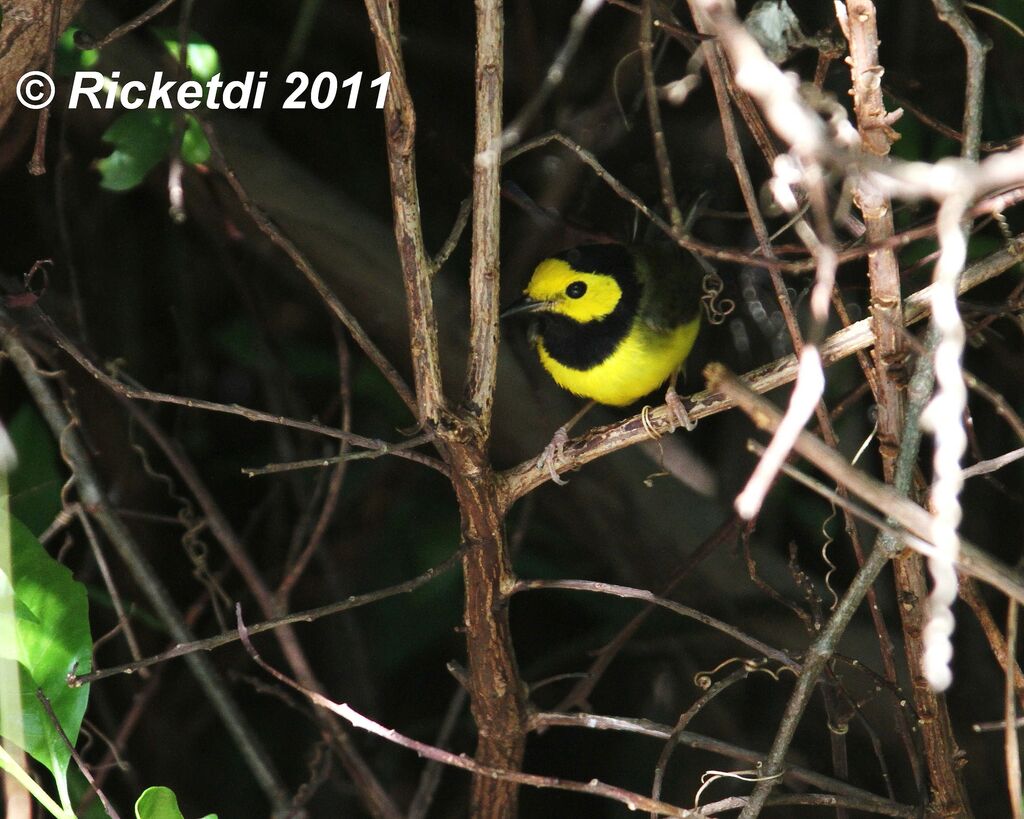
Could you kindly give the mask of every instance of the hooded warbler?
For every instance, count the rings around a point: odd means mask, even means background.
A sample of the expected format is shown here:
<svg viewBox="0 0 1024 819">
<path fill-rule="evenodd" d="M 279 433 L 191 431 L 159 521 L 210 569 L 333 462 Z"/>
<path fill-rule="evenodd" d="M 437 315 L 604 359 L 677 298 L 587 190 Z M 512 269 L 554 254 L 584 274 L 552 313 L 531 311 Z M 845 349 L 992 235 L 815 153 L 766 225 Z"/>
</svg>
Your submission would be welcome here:
<svg viewBox="0 0 1024 819">
<path fill-rule="evenodd" d="M 682 426 L 693 428 L 674 389 L 674 379 L 691 351 L 700 327 L 702 272 L 696 262 L 686 259 L 678 248 L 658 245 L 630 247 L 614 244 L 590 244 L 573 248 L 539 262 L 520 299 L 505 310 L 502 317 L 529 312 L 538 317 L 532 339 L 542 365 L 562 388 L 602 404 L 622 407 L 634 402 L 671 380 L 666 399 Z M 539 466 L 565 442 L 570 424 L 560 429 Z"/>
</svg>

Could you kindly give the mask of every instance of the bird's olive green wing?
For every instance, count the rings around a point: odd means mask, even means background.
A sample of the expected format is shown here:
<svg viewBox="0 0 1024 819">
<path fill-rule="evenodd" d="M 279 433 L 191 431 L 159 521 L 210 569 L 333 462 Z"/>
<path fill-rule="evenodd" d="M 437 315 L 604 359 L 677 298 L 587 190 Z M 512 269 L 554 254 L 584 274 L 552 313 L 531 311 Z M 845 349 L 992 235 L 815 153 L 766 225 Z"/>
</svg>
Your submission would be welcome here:
<svg viewBox="0 0 1024 819">
<path fill-rule="evenodd" d="M 699 314 L 703 272 L 699 264 L 681 249 L 668 245 L 652 245 L 635 250 L 636 273 L 641 285 L 641 298 L 639 306 L 639 314 L 644 323 L 656 330 L 669 330 L 692 321 Z"/>
</svg>

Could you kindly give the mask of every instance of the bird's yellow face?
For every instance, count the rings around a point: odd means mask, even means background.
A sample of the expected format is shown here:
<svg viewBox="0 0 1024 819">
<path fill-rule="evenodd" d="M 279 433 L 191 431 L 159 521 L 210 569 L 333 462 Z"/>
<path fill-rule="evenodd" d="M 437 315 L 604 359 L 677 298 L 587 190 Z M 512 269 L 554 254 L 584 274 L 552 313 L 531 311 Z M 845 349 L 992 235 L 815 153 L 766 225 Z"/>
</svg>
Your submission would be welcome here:
<svg viewBox="0 0 1024 819">
<path fill-rule="evenodd" d="M 613 312 L 623 295 L 622 290 L 615 278 L 607 274 L 580 272 L 563 260 L 556 258 L 550 258 L 541 262 L 535 270 L 524 292 L 526 298 L 544 305 L 538 309 L 564 316 L 579 323 L 586 323 L 603 319 Z"/>
</svg>

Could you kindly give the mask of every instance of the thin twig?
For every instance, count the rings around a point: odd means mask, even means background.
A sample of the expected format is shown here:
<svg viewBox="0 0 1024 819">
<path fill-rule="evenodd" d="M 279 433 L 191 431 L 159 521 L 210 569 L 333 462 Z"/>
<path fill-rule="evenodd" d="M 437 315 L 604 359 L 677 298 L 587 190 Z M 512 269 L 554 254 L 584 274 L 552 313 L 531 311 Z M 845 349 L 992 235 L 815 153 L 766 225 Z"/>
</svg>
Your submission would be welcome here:
<svg viewBox="0 0 1024 819">
<path fill-rule="evenodd" d="M 570 21 L 566 38 L 547 71 L 541 85 L 511 122 L 506 126 L 502 135 L 501 150 L 506 150 L 516 145 L 521 139 L 524 133 L 565 78 L 568 68 L 580 46 L 593 17 L 602 5 L 603 0 L 583 0 Z"/>
<path fill-rule="evenodd" d="M 446 476 L 450 475 L 447 466 L 437 459 L 411 450 L 430 442 L 436 437 L 432 431 L 398 443 L 380 441 L 381 447 L 372 449 L 365 449 L 354 452 L 349 451 L 336 455 L 290 462 L 269 464 L 262 467 L 242 467 L 240 472 L 248 477 L 255 477 L 283 473 L 297 470 L 323 468 L 332 465 L 338 465 L 360 460 L 370 460 L 389 455 L 395 455 L 428 466 Z M 341 439 L 346 444 L 352 443 L 345 439 Z M 342 430 L 347 435 L 352 435 L 346 430 Z"/>
<path fill-rule="evenodd" d="M 1022 447 L 991 459 L 984 460 L 962 470 L 962 476 L 964 480 L 973 477 L 994 472 L 1024 457 L 1024 447 Z"/>
<path fill-rule="evenodd" d="M 961 41 L 965 50 L 967 80 L 965 90 L 965 100 L 962 131 L 963 135 L 961 156 L 966 160 L 977 161 L 980 153 L 985 70 L 985 57 L 992 44 L 981 37 L 973 23 L 964 11 L 962 5 L 952 0 L 933 0 L 933 4 L 940 20 L 950 26 Z"/>
<path fill-rule="evenodd" d="M 47 133 L 50 114 L 50 108 L 47 104 L 40 110 L 37 117 L 37 125 L 33 152 L 28 165 L 28 172 L 36 177 L 46 173 L 45 158 Z M 46 51 L 47 56 L 46 71 L 47 76 L 54 77 L 57 42 L 60 28 L 62 0 L 50 0 L 49 32 Z"/>
<path fill-rule="evenodd" d="M 134 30 L 145 24 L 172 5 L 177 0 L 161 0 L 134 18 L 119 26 L 97 41 L 88 43 L 90 49 L 101 49 Z"/>
<path fill-rule="evenodd" d="M 578 580 L 518 580 L 512 593 L 537 590 L 558 590 L 581 591 L 638 600 L 661 607 L 681 616 L 692 619 L 727 635 L 758 653 L 798 672 L 802 665 L 785 652 L 769 645 L 733 626 L 697 610 L 674 601 L 659 597 L 646 590 L 594 581 Z"/>
<path fill-rule="evenodd" d="M 17 338 L 14 324 L 4 310 L 0 309 L 0 322 L 5 330 L 0 333 L 0 340 L 54 435 L 62 444 L 62 449 L 71 464 L 79 497 L 119 554 L 167 630 L 178 642 L 191 642 L 194 638 L 159 576 L 127 528 L 114 512 L 103 490 L 88 453 L 77 432 L 69 428 L 71 421 L 51 385 L 39 374 L 29 353 Z M 188 657 L 190 668 L 226 727 L 261 788 L 276 810 L 283 810 L 288 802 L 287 792 L 262 743 L 227 691 L 225 685 L 206 657 L 194 654 Z"/>
<path fill-rule="evenodd" d="M 626 732 L 665 741 L 673 734 L 671 726 L 656 723 L 649 720 L 618 717 L 587 713 L 538 712 L 531 717 L 531 727 L 538 730 L 551 726 Z M 865 809 L 885 815 L 911 818 L 919 816 L 919 810 L 915 807 L 900 805 L 849 784 L 799 766 L 789 766 L 786 771 L 785 778 L 837 794 L 864 800 Z M 763 754 L 688 731 L 683 731 L 676 738 L 677 742 L 692 749 L 716 754 L 751 765 L 763 764 L 765 758 Z"/>
<path fill-rule="evenodd" d="M 594 779 L 586 783 L 528 774 L 477 763 L 464 755 L 459 755 L 411 738 L 367 718 L 344 703 L 337 703 L 318 693 L 304 688 L 265 662 L 256 651 L 249 639 L 248 631 L 243 623 L 240 604 L 237 608 L 239 635 L 251 658 L 271 676 L 305 696 L 314 704 L 342 717 L 356 727 L 402 747 L 415 751 L 420 756 L 471 772 L 477 776 L 502 781 L 600 796 L 623 803 L 633 810 L 639 809 L 653 811 L 659 815 L 692 819 L 697 816 L 694 812 L 607 784 Z"/>
<path fill-rule="evenodd" d="M 437 253 L 430 261 L 430 267 L 432 274 L 436 274 L 444 265 L 457 246 L 467 224 L 472 210 L 472 197 L 464 199 L 461 203 L 449 235 Z"/>
<path fill-rule="evenodd" d="M 327 492 L 315 524 L 304 548 L 292 560 L 274 594 L 275 603 L 282 614 L 287 609 L 291 593 L 321 545 L 330 523 L 337 509 L 347 468 L 344 456 L 348 448 L 347 443 L 341 442 L 339 460 L 328 481 Z M 340 330 L 336 328 L 335 337 L 339 375 L 339 398 L 341 405 L 341 426 L 344 431 L 351 431 L 352 420 L 351 358 L 348 347 Z"/>
<path fill-rule="evenodd" d="M 124 603 L 91 523 L 81 504 L 76 504 L 76 514 L 85 534 L 115 610 L 119 629 L 124 632 L 131 656 L 136 662 L 142 656 L 132 623 L 124 607 Z"/>
<path fill-rule="evenodd" d="M 80 756 L 65 731 L 53 709 L 51 702 L 41 688 L 37 688 L 35 692 L 36 697 L 43 707 L 53 727 L 57 732 L 64 743 L 82 774 L 100 800 L 111 819 L 120 819 L 120 816 L 96 782 L 89 767 Z"/>
<path fill-rule="evenodd" d="M 456 552 L 442 563 L 430 569 L 413 579 L 365 594 L 350 596 L 344 600 L 319 607 L 273 618 L 248 627 L 250 634 L 257 634 L 301 622 L 313 622 L 324 617 L 354 609 L 415 590 L 454 568 L 461 557 L 461 552 Z M 170 649 L 135 662 L 93 671 L 87 674 L 69 676 L 69 684 L 76 687 L 120 674 L 130 674 L 177 657 L 186 656 L 203 651 L 210 651 L 238 640 L 239 635 L 236 629 L 210 638 L 179 643 Z"/>
<path fill-rule="evenodd" d="M 294 244 L 271 220 L 253 200 L 226 159 L 212 125 L 200 119 L 205 135 L 220 169 L 242 206 L 261 232 L 285 253 L 316 291 L 327 307 L 346 328 L 356 343 L 388 381 L 401 399 L 412 412 L 416 412 L 416 400 L 405 381 L 394 366 L 370 338 L 356 318 L 326 284 L 306 257 Z M 388 88 L 393 89 L 397 86 L 393 77 Z M 388 101 L 392 98 L 389 92 Z"/>
<path fill-rule="evenodd" d="M 1024 673 L 1017 662 L 1009 656 L 1007 643 L 977 585 L 971 578 L 962 577 L 960 585 L 960 597 L 973 612 L 983 632 L 995 659 L 1004 674 L 1009 674 L 1012 667 L 1018 699 L 1024 709 Z"/>
<path fill-rule="evenodd" d="M 36 314 L 44 323 L 58 345 L 91 375 L 118 395 L 128 399 L 170 404 L 188 408 L 238 416 L 250 421 L 270 424 L 310 432 L 344 441 L 371 451 L 390 454 L 430 466 L 446 475 L 446 467 L 439 461 L 419 453 L 410 452 L 400 444 L 396 446 L 382 440 L 369 438 L 312 421 L 304 421 L 236 405 L 228 405 L 196 398 L 168 394 L 128 385 L 106 373 L 90 360 L 56 325 L 42 310 L 36 310 Z"/>
<path fill-rule="evenodd" d="M 1010 427 L 1020 441 L 1024 443 L 1024 420 L 1014 409 L 1005 396 L 990 387 L 971 373 L 965 371 L 964 378 L 969 388 L 980 395 L 991 404 L 995 411 Z M 1020 283 L 1024 286 L 1024 278 Z"/>
<path fill-rule="evenodd" d="M 653 7 L 653 0 L 641 0 L 641 12 L 639 48 L 643 72 L 643 89 L 651 132 L 655 161 L 658 172 L 663 206 L 668 214 L 673 233 L 682 236 L 685 232 L 682 214 L 677 200 L 668 151 L 660 113 L 660 106 L 654 74 Z"/>
<path fill-rule="evenodd" d="M 407 813 L 406 819 L 425 819 L 435 795 L 445 769 L 442 763 L 430 759 L 424 767 L 415 793 Z M 434 743 L 435 747 L 444 748 L 448 745 L 466 705 L 468 691 L 460 685 L 451 698 Z"/>
<path fill-rule="evenodd" d="M 674 749 L 679 742 L 678 737 L 683 733 L 690 722 L 711 700 L 734 684 L 746 678 L 754 669 L 743 666 L 715 683 L 706 691 L 680 716 L 664 746 L 657 762 L 652 787 L 652 798 L 659 799 L 666 771 Z M 653 814 L 651 819 L 657 819 Z"/>
<path fill-rule="evenodd" d="M 1024 795 L 1022 784 L 1020 750 L 1016 727 L 1016 711 L 1014 673 L 1018 627 L 1019 606 L 1015 601 L 1011 600 L 1008 605 L 1006 635 L 1009 662 L 1011 666 L 1005 676 L 1004 707 L 1004 717 L 1006 724 L 1004 745 L 1008 787 L 1013 819 L 1022 819 L 1024 815 Z"/>
<path fill-rule="evenodd" d="M 655 603 L 650 603 L 635 615 L 606 645 L 596 652 L 596 657 L 580 680 L 556 706 L 556 711 L 565 711 L 584 707 L 607 669 L 657 607 Z M 665 598 L 709 556 L 735 536 L 740 522 L 733 515 L 680 563 L 673 576 L 658 592 L 658 597 Z M 535 497 L 531 494 L 526 502 Z"/>
<path fill-rule="evenodd" d="M 432 273 L 424 246 L 415 156 L 416 112 L 407 81 L 401 52 L 397 5 L 385 0 L 364 0 L 381 70 L 390 74 L 389 87 L 384 106 L 384 116 L 394 218 L 394 228 L 405 288 L 416 393 L 417 419 L 424 424 L 437 420 L 444 407 L 436 320 L 431 289 Z M 406 388 L 403 398 L 408 401 L 412 396 Z"/>
</svg>

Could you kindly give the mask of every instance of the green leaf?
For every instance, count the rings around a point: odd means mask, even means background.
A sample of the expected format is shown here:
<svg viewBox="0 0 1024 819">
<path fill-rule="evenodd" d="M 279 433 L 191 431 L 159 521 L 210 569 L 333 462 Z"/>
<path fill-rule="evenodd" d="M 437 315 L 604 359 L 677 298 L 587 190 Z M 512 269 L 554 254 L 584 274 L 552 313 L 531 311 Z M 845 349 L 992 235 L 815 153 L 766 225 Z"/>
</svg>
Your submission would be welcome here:
<svg viewBox="0 0 1024 819">
<path fill-rule="evenodd" d="M 153 786 L 145 790 L 140 796 L 135 805 L 135 813 L 136 819 L 184 819 L 177 802 L 176 796 L 172 790 L 163 786 Z M 202 819 L 217 819 L 216 814 L 209 814 Z"/>
<path fill-rule="evenodd" d="M 186 119 L 186 128 L 182 138 L 181 155 L 184 160 L 191 164 L 204 164 L 209 161 L 211 154 L 211 148 L 199 123 L 195 118 L 189 115 Z"/>
<path fill-rule="evenodd" d="M 171 111 L 138 109 L 124 113 L 114 121 L 103 135 L 103 140 L 113 144 L 115 148 L 112 154 L 97 163 L 102 176 L 101 186 L 106 189 L 116 191 L 130 190 L 142 182 L 148 172 L 169 154 L 173 131 L 173 115 Z"/>
<path fill-rule="evenodd" d="M 23 735 L 18 737 L 5 725 L 7 736 L 53 773 L 62 795 L 67 793 L 66 774 L 70 751 L 36 696 L 36 690 L 41 689 L 48 699 L 56 717 L 71 743 L 76 742 L 88 700 L 89 686 L 70 688 L 65 681 L 71 672 L 85 673 L 91 668 L 91 642 L 85 586 L 73 579 L 70 570 L 50 557 L 27 527 L 15 518 L 10 518 L 11 550 L 11 573 L 0 567 L 0 598 L 7 596 L 9 603 L 0 606 L 0 617 L 8 619 L 0 628 L 0 659 L 17 658 L 20 672 Z M 14 630 L 8 625 L 13 610 Z M 9 602 L 13 592 L 13 607 Z"/>
<path fill-rule="evenodd" d="M 150 170 L 170 155 L 171 147 L 175 134 L 174 112 L 160 109 L 153 110 L 140 109 L 126 112 L 114 121 L 103 135 L 103 140 L 116 146 L 112 154 L 96 163 L 102 175 L 101 186 L 108 190 L 123 191 L 133 188 L 141 183 Z M 181 157 L 191 164 L 205 163 L 210 158 L 210 147 L 197 120 L 191 116 L 186 116 L 186 125 L 182 140 Z"/>
<path fill-rule="evenodd" d="M 216 48 L 195 32 L 189 32 L 186 50 L 186 62 L 194 78 L 204 84 L 220 71 L 219 55 Z M 174 59 L 178 60 L 180 53 L 180 41 L 176 30 L 168 28 L 155 28 L 155 32 Z"/>
<path fill-rule="evenodd" d="M 52 523 L 61 508 L 60 490 L 63 481 L 58 468 L 56 446 L 47 426 L 31 404 L 26 403 L 19 409 L 8 425 L 8 431 L 18 457 L 17 466 L 10 475 L 11 513 L 25 523 L 34 534 L 39 535 Z"/>
<path fill-rule="evenodd" d="M 138 799 L 135 805 L 135 814 L 137 819 L 184 819 L 178 806 L 176 796 L 172 790 L 163 786 L 153 786 L 145 790 Z"/>
</svg>

